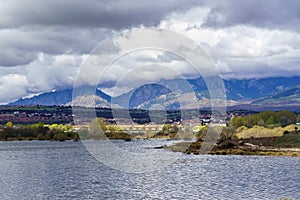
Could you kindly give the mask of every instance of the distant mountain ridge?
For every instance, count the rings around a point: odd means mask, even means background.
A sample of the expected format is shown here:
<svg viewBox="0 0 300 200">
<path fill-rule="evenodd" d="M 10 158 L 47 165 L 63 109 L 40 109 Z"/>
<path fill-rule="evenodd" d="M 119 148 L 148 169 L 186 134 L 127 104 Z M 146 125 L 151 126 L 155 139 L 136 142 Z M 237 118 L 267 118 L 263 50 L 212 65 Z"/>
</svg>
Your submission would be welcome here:
<svg viewBox="0 0 300 200">
<path fill-rule="evenodd" d="M 55 105 L 70 105 L 72 101 L 73 95 L 73 89 L 65 89 L 67 90 L 56 91 L 43 93 L 39 95 L 34 96 L 30 98 L 23 98 L 9 104 L 10 105 L 44 105 L 48 106 Z M 77 94 L 75 95 L 80 96 L 95 95 L 105 102 L 109 103 L 110 101 L 111 103 L 111 97 L 100 90 L 95 88 L 91 86 L 83 86 L 77 89 L 76 90 Z"/>
<path fill-rule="evenodd" d="M 226 90 L 227 98 L 228 99 L 236 100 L 251 99 L 255 99 L 265 97 L 288 89 L 296 86 L 300 84 L 300 77 L 278 77 L 274 78 L 252 79 L 241 79 L 243 80 L 235 79 L 225 80 L 224 82 Z"/>
<path fill-rule="evenodd" d="M 209 103 L 205 102 L 205 99 L 210 99 L 210 95 L 205 82 L 204 78 L 199 78 L 193 79 L 186 80 L 182 79 L 164 80 L 161 81 L 156 84 L 148 84 L 130 91 L 115 98 L 117 104 L 133 108 L 141 108 L 148 109 L 150 105 L 163 100 L 161 104 L 168 108 L 175 108 L 179 106 L 176 96 L 186 96 L 186 98 L 191 97 L 190 91 L 186 88 L 184 83 L 187 82 L 192 88 L 201 105 L 208 105 Z M 299 85 L 300 81 L 300 77 L 278 77 L 274 78 L 252 79 L 237 79 L 223 80 L 227 99 L 230 100 L 239 102 L 244 101 L 251 101 L 267 97 L 278 93 Z M 164 90 L 160 89 L 165 85 L 172 85 L 172 91 L 175 96 L 170 94 Z M 148 94 L 156 94 L 153 96 L 153 100 L 149 101 Z M 130 102 L 123 102 L 130 97 Z"/>
<path fill-rule="evenodd" d="M 160 84 L 145 84 L 129 92 L 122 95 L 118 96 L 113 99 L 113 103 L 117 104 L 123 107 L 136 108 L 150 109 L 152 105 L 153 106 L 158 105 L 162 105 L 166 102 L 166 98 L 160 98 L 163 96 L 168 97 L 168 101 L 169 100 L 173 97 L 174 99 L 174 95 L 170 89 Z M 164 105 L 168 108 L 174 108 L 175 105 L 171 106 L 167 105 Z"/>
<path fill-rule="evenodd" d="M 252 104 L 287 104 L 300 103 L 300 85 L 288 89 L 277 93 L 268 97 L 263 98 L 252 102 L 254 103 Z"/>
<path fill-rule="evenodd" d="M 17 101 L 9 103 L 9 105 L 45 105 L 49 106 L 54 105 L 63 105 L 69 102 L 72 97 L 73 90 L 71 89 L 66 89 L 68 90 L 56 91 L 43 93 L 29 98 L 22 98 L 17 100 Z"/>
<path fill-rule="evenodd" d="M 149 109 L 154 105 L 162 105 L 168 109 L 174 109 L 179 108 L 179 97 L 181 102 L 187 102 L 195 94 L 201 104 L 205 103 L 210 104 L 206 99 L 210 99 L 209 92 L 203 78 L 191 79 L 187 80 L 177 78 L 179 79 L 167 80 L 162 80 L 157 83 L 147 84 L 143 85 L 117 97 L 111 97 L 100 90 L 90 86 L 83 86 L 77 89 L 76 90 L 76 96 L 73 100 L 77 105 L 85 106 L 110 107 L 111 102 L 112 104 L 122 107 Z M 249 79 L 234 79 L 224 80 L 224 84 L 226 92 L 227 100 L 234 103 L 235 102 L 252 101 L 256 104 L 262 104 L 278 100 L 277 96 L 291 96 L 290 93 L 294 95 L 294 96 L 299 94 L 299 89 L 297 89 L 300 83 L 300 77 L 277 77 L 275 78 Z M 47 92 L 30 98 L 20 99 L 9 104 L 11 105 L 71 105 L 73 97 L 73 89 L 60 90 L 62 91 Z M 193 93 L 192 95 L 191 90 L 186 87 L 187 82 L 192 89 Z M 172 85 L 172 91 L 167 87 Z"/>
</svg>

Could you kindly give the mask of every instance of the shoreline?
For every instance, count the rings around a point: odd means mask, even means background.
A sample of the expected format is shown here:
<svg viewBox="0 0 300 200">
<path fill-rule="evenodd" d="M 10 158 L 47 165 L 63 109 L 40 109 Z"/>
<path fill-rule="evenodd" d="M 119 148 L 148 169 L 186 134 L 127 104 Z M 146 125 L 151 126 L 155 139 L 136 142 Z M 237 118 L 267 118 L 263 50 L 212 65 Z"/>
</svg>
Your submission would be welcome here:
<svg viewBox="0 0 300 200">
<path fill-rule="evenodd" d="M 206 154 L 215 155 L 246 155 L 269 156 L 287 156 L 300 157 L 300 147 L 289 147 L 269 146 L 257 145 L 250 143 L 243 142 L 242 140 L 228 140 L 218 144 L 214 145 L 214 147 Z M 169 149 L 174 152 L 181 152 L 187 154 L 192 154 L 197 155 L 201 154 L 201 147 L 204 141 L 198 141 L 194 142 L 181 142 L 165 148 Z M 274 140 L 274 138 L 262 138 L 269 140 Z M 261 137 L 256 140 L 261 141 Z M 251 139 L 254 140 L 256 139 Z"/>
<path fill-rule="evenodd" d="M 294 143 L 288 143 L 281 142 L 296 136 L 300 138 L 300 134 L 291 134 L 289 135 L 284 135 L 280 137 L 258 138 L 239 139 L 231 140 L 227 140 L 214 144 L 213 148 L 206 154 L 213 155 L 245 155 L 268 156 L 285 156 L 300 157 L 300 144 L 297 139 Z M 192 142 L 190 141 L 183 141 L 176 143 L 170 146 L 166 146 L 152 147 L 158 149 L 166 149 L 170 150 L 174 152 L 181 152 L 187 154 L 192 154 L 197 155 L 204 154 L 201 152 L 201 148 L 204 142 L 201 140 Z M 65 139 L 67 140 L 40 140 L 36 138 L 28 138 L 24 139 L 16 138 L 10 138 L 7 140 L 0 140 L 0 142 L 21 141 L 40 141 L 59 142 L 70 141 L 77 142 L 82 140 Z M 116 140 L 122 140 L 125 142 L 132 141 L 121 139 Z M 166 138 L 158 138 L 165 140 L 171 140 Z M 282 141 L 278 143 L 277 141 Z M 175 139 L 172 140 L 176 141 Z M 275 144 L 277 145 L 270 145 Z"/>
</svg>

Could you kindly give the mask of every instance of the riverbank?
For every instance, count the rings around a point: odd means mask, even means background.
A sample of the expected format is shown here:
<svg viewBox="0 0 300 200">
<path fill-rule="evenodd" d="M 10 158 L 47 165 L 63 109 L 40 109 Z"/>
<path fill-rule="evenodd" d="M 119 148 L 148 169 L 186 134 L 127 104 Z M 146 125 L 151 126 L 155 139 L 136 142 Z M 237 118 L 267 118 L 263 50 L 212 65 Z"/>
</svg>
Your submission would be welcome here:
<svg viewBox="0 0 300 200">
<path fill-rule="evenodd" d="M 278 137 L 256 138 L 226 140 L 214 145 L 210 152 L 207 154 L 218 155 L 249 155 L 272 156 L 291 156 L 300 157 L 300 135 L 298 132 L 294 132 Z M 167 148 L 175 152 L 182 152 L 188 154 L 195 154 L 197 155 L 202 153 L 201 148 L 203 144 L 202 140 L 194 142 L 181 142 L 166 148 Z"/>
</svg>

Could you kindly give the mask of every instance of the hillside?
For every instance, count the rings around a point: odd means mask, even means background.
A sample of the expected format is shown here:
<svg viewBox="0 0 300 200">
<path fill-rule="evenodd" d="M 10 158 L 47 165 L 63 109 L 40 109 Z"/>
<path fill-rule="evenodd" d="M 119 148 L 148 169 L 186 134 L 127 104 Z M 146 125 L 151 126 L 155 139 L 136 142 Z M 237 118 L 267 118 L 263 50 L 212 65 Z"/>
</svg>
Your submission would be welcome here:
<svg viewBox="0 0 300 200">
<path fill-rule="evenodd" d="M 71 105 L 72 100 L 73 96 L 73 89 L 67 89 L 65 90 L 49 92 L 48 92 L 28 98 L 23 98 L 9 104 L 10 105 L 43 105 L 47 106 L 56 105 Z M 88 102 L 90 98 L 83 98 L 89 96 L 91 97 L 94 96 L 94 97 L 97 101 L 102 103 L 104 107 L 108 106 L 110 101 L 111 101 L 111 97 L 100 90 L 98 88 L 95 92 L 95 88 L 90 86 L 85 86 L 81 87 L 76 90 L 76 96 L 78 97 L 73 99 L 76 100 L 76 104 L 80 105 Z"/>
<path fill-rule="evenodd" d="M 297 86 L 275 94 L 268 97 L 257 100 L 252 103 L 255 104 L 295 104 L 300 103 L 300 85 Z"/>
<path fill-rule="evenodd" d="M 189 98 L 194 95 L 189 93 L 189 89 L 185 87 L 186 83 L 186 80 L 180 79 L 175 79 L 173 80 L 163 80 L 156 84 L 148 84 L 132 90 L 115 98 L 115 103 L 124 106 L 132 108 L 142 108 L 147 109 L 151 105 L 161 102 L 161 104 L 168 108 L 178 108 L 180 102 L 185 102 L 189 103 Z M 277 93 L 296 86 L 300 83 L 300 77 L 279 77 L 275 78 L 253 79 L 236 79 L 224 80 L 224 85 L 226 93 L 228 106 L 238 105 L 240 102 L 264 98 Z M 198 99 L 199 106 L 210 106 L 206 99 L 210 99 L 209 92 L 203 78 L 194 79 L 188 80 L 188 82 L 194 91 L 196 96 Z M 173 94 L 167 91 L 163 85 L 170 86 L 172 89 Z M 180 97 L 180 101 L 176 97 Z M 190 107 L 193 105 L 189 105 L 186 107 Z"/>
</svg>

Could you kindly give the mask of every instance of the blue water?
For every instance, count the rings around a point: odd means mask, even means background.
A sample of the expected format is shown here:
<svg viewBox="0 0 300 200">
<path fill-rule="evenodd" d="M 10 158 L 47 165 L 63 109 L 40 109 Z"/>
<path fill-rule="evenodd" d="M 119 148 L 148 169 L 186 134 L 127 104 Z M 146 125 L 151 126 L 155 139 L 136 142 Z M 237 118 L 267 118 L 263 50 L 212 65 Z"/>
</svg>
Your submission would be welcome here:
<svg viewBox="0 0 300 200">
<path fill-rule="evenodd" d="M 130 158 L 120 161 L 120 167 L 124 161 L 133 164 L 132 172 L 127 172 L 107 166 L 99 161 L 89 153 L 81 142 L 20 141 L 12 142 L 0 142 L 0 199 L 113 199 L 244 199 L 279 199 L 283 198 L 300 199 L 300 158 L 290 157 L 229 156 L 191 155 L 170 152 L 162 149 L 152 149 L 147 147 L 162 145 L 168 141 L 140 141 L 126 142 L 120 141 L 114 142 L 118 148 L 136 153 L 139 149 L 143 153 L 152 152 L 160 155 L 155 161 L 157 165 L 169 158 L 172 162 L 163 165 L 158 170 L 135 173 L 134 169 L 135 163 Z M 101 153 L 101 141 L 90 141 L 95 147 L 99 146 L 99 153 Z"/>
</svg>

